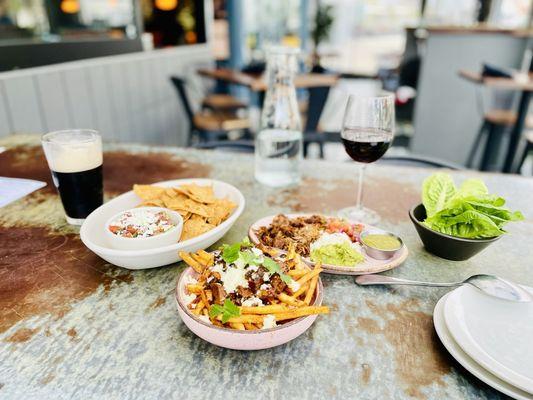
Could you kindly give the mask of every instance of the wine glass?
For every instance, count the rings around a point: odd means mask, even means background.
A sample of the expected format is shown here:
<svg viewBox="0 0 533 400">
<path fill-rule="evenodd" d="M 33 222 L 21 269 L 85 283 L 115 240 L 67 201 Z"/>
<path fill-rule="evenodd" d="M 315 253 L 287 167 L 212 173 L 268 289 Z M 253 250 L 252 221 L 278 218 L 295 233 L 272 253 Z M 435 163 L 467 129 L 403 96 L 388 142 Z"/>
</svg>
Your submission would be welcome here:
<svg viewBox="0 0 533 400">
<path fill-rule="evenodd" d="M 356 206 L 347 207 L 339 211 L 339 216 L 349 220 L 373 224 L 380 220 L 380 216 L 374 211 L 362 206 L 363 185 L 364 173 L 367 164 L 374 162 L 383 156 L 393 141 L 395 120 L 394 94 L 385 91 L 379 95 L 371 97 L 365 97 L 354 95 L 349 97 L 344 116 L 341 137 L 346 151 L 351 158 L 360 163 Z"/>
</svg>

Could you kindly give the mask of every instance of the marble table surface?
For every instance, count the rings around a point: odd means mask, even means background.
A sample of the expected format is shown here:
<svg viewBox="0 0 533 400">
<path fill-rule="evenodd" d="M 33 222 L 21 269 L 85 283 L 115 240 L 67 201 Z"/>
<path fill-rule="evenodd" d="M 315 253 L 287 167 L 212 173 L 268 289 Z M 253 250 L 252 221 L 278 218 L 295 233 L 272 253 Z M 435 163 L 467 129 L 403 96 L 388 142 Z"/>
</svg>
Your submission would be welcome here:
<svg viewBox="0 0 533 400">
<path fill-rule="evenodd" d="M 331 314 L 320 317 L 306 333 L 284 346 L 256 352 L 240 352 L 215 347 L 192 334 L 178 317 L 173 297 L 176 280 L 185 266 L 181 263 L 151 270 L 131 271 L 109 265 L 84 247 L 79 238 L 78 228 L 67 225 L 36 135 L 18 135 L 0 140 L 0 175 L 45 180 L 48 186 L 0 210 L 0 399 L 39 398 L 161 399 L 166 398 L 226 398 L 251 399 L 280 397 L 290 399 L 348 398 L 357 399 L 496 399 L 505 397 L 468 373 L 445 351 L 434 331 L 431 314 L 438 299 L 447 291 L 443 289 L 407 287 L 357 287 L 351 277 L 324 274 L 325 303 L 331 307 Z M 260 217 L 281 212 L 332 212 L 355 202 L 356 165 L 311 160 L 304 162 L 304 179 L 300 186 L 288 189 L 271 189 L 254 182 L 252 156 L 197 151 L 178 148 L 107 144 L 104 159 L 104 182 L 107 199 L 130 189 L 132 184 L 188 177 L 209 177 L 227 181 L 243 191 L 247 204 L 243 214 L 221 243 L 243 239 L 250 224 Z M 509 207 L 523 211 L 527 221 L 509 225 L 509 234 L 469 261 L 452 263 L 426 253 L 408 217 L 408 209 L 419 201 L 421 182 L 432 170 L 371 166 L 367 172 L 364 202 L 383 216 L 380 226 L 402 236 L 411 253 L 405 263 L 385 275 L 422 280 L 459 280 L 476 273 L 490 273 L 533 286 L 533 180 L 514 176 L 454 171 L 455 180 L 481 175 L 491 190 L 509 199 Z"/>
</svg>

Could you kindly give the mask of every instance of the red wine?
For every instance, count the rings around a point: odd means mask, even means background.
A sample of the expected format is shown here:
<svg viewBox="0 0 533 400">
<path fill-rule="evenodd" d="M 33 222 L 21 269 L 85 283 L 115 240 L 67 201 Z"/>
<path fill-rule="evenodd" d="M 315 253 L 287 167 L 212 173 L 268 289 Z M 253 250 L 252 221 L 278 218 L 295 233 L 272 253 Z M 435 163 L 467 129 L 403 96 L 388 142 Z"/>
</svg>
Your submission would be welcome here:
<svg viewBox="0 0 533 400">
<path fill-rule="evenodd" d="M 342 133 L 342 140 L 346 151 L 353 160 L 364 163 L 371 163 L 381 158 L 391 145 L 392 136 L 391 132 L 372 129 L 345 129 Z"/>
</svg>

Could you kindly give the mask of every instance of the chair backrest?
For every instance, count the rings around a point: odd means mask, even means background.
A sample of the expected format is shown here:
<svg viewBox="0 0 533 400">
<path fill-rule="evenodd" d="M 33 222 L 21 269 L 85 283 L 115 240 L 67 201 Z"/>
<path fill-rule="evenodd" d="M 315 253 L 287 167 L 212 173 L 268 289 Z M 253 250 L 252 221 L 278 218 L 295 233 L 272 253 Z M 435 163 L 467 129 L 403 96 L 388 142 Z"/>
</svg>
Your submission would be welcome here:
<svg viewBox="0 0 533 400">
<path fill-rule="evenodd" d="M 415 155 L 408 155 L 404 156 L 386 156 L 377 161 L 376 164 L 381 165 L 389 165 L 410 167 L 421 168 L 444 168 L 454 170 L 464 170 L 464 167 L 460 165 L 446 161 L 430 157 Z"/>
<path fill-rule="evenodd" d="M 328 87 L 313 87 L 308 90 L 309 95 L 307 115 L 304 132 L 316 132 L 317 130 L 318 124 L 328 96 L 330 88 Z"/>
<path fill-rule="evenodd" d="M 253 153 L 255 148 L 253 141 L 241 140 L 237 140 L 233 141 L 213 141 L 202 143 L 198 143 L 193 147 L 199 149 L 204 149 L 215 150 L 224 152 L 245 153 Z"/>
<path fill-rule="evenodd" d="M 186 91 L 186 80 L 178 76 L 171 76 L 171 80 L 178 93 L 178 97 L 179 97 L 185 109 L 191 128 L 194 126 L 194 116 L 193 109 Z"/>
</svg>

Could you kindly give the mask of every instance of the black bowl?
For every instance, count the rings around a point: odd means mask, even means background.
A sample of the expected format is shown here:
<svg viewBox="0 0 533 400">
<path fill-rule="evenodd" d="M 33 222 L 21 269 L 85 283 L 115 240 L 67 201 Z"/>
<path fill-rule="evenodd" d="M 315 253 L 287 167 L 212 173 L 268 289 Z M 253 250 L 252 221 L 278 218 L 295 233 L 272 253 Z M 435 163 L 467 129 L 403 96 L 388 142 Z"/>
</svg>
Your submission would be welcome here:
<svg viewBox="0 0 533 400">
<path fill-rule="evenodd" d="M 450 260 L 457 261 L 463 261 L 472 257 L 500 238 L 499 236 L 486 239 L 469 239 L 456 237 L 434 231 L 422 223 L 426 218 L 426 211 L 422 203 L 413 207 L 409 212 L 409 216 L 415 227 L 427 251 L 439 257 Z"/>
</svg>

